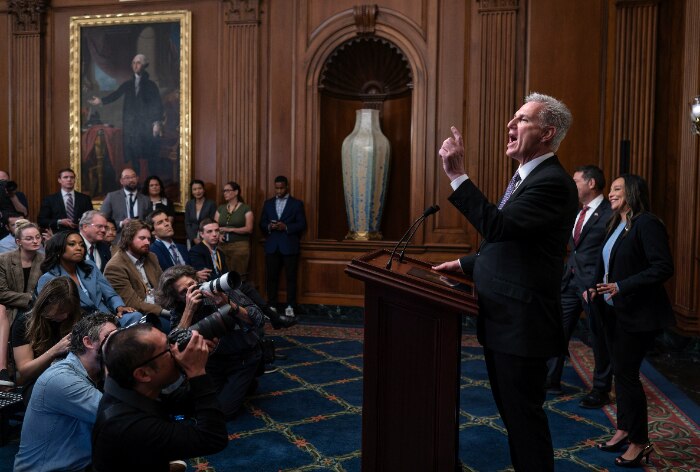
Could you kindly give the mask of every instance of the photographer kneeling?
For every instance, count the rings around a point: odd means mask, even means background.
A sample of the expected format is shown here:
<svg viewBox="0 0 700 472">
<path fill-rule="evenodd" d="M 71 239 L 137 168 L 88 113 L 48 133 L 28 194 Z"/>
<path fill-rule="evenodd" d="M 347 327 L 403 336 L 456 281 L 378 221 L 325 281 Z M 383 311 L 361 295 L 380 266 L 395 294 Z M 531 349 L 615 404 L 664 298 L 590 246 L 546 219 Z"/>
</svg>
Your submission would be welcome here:
<svg viewBox="0 0 700 472">
<path fill-rule="evenodd" d="M 171 312 L 171 325 L 176 329 L 169 337 L 181 339 L 186 338 L 188 328 L 194 323 L 201 325 L 200 332 L 207 338 L 218 337 L 219 341 L 206 365 L 207 372 L 212 376 L 226 420 L 233 418 L 240 409 L 246 395 L 253 392 L 257 386 L 256 376 L 261 360 L 261 352 L 258 333 L 264 324 L 264 316 L 259 307 L 238 289 L 240 279 L 231 283 L 232 287 L 228 289 L 225 282 L 226 274 L 214 281 L 205 283 L 206 290 L 200 288 L 196 281 L 196 272 L 194 268 L 184 265 L 169 267 L 161 276 L 156 294 L 156 302 Z M 223 282 L 224 287 L 216 290 L 210 288 Z M 231 281 L 237 273 L 231 272 Z M 209 336 L 205 331 L 215 331 Z"/>
<path fill-rule="evenodd" d="M 225 422 L 220 410 L 212 380 L 205 370 L 209 352 L 208 342 L 195 330 L 183 351 L 175 344 L 170 344 L 165 334 L 146 322 L 117 330 L 107 337 L 102 350 L 108 374 L 104 394 L 100 402 L 92 437 L 93 450 L 92 467 L 95 472 L 136 470 L 151 471 L 168 471 L 170 461 L 216 453 L 224 449 L 228 441 Z M 179 379 L 182 372 L 188 378 L 187 383 L 168 396 L 161 394 L 161 390 Z M 178 421 L 178 415 L 186 415 L 188 419 Z"/>
</svg>

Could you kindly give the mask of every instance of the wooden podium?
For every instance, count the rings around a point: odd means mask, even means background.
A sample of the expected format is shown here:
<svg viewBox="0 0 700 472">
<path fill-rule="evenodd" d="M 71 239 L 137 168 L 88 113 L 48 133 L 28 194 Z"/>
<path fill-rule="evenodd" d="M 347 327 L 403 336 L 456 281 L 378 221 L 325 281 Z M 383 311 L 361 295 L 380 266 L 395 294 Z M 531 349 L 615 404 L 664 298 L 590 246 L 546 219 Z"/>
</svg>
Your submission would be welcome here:
<svg viewBox="0 0 700 472">
<path fill-rule="evenodd" d="M 461 345 L 461 313 L 476 315 L 478 311 L 473 283 L 465 277 L 431 271 L 431 264 L 407 256 L 401 264 L 395 256 L 391 270 L 385 269 L 391 252 L 380 250 L 355 259 L 344 269 L 349 276 L 362 280 L 365 284 L 363 420 L 362 433 L 362 471 L 379 471 L 418 470 L 423 471 L 454 471 L 458 464 L 458 424 Z"/>
</svg>

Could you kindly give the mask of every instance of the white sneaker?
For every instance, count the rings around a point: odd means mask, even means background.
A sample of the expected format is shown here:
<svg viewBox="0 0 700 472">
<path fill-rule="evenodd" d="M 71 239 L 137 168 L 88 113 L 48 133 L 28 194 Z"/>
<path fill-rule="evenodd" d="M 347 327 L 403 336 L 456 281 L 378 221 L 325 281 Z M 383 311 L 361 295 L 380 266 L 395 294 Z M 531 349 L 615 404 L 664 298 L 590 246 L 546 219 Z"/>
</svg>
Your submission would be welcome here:
<svg viewBox="0 0 700 472">
<path fill-rule="evenodd" d="M 295 317 L 294 309 L 293 309 L 291 305 L 288 305 L 285 310 L 285 316 L 292 318 Z"/>
</svg>

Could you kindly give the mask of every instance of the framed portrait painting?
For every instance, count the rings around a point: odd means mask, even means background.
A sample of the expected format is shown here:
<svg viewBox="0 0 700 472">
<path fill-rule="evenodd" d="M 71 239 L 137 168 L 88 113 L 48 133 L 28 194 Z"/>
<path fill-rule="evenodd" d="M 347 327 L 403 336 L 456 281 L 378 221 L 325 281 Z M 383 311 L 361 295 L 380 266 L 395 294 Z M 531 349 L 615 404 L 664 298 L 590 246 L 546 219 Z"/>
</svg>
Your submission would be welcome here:
<svg viewBox="0 0 700 472">
<path fill-rule="evenodd" d="M 72 17 L 70 23 L 70 165 L 76 172 L 76 187 L 93 198 L 93 202 L 99 206 L 107 193 L 120 188 L 119 178 L 122 170 L 128 166 L 137 172 L 141 186 L 148 176 L 158 176 L 163 183 L 165 195 L 182 212 L 187 195 L 190 169 L 190 34 L 191 14 L 187 11 L 156 12 Z"/>
</svg>

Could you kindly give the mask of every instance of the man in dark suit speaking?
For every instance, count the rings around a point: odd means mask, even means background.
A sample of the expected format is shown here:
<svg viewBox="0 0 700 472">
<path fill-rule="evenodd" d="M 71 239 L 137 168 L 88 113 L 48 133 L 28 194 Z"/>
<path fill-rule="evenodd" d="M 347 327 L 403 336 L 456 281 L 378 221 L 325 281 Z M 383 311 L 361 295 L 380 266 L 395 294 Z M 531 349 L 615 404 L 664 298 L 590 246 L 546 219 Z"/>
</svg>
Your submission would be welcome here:
<svg viewBox="0 0 700 472">
<path fill-rule="evenodd" d="M 84 213 L 93 209 L 91 198 L 87 195 L 74 190 L 75 184 L 75 174 L 73 170 L 69 168 L 63 168 L 58 173 L 58 182 L 61 188 L 59 192 L 47 196 L 42 200 L 37 220 L 40 226 L 45 229 L 50 228 L 55 232 L 63 230 L 78 228 L 78 223 Z"/>
<path fill-rule="evenodd" d="M 553 450 L 547 418 L 542 407 L 545 399 L 544 385 L 547 371 L 546 359 L 564 352 L 565 342 L 561 321 L 560 288 L 563 259 L 566 253 L 566 246 L 577 211 L 577 192 L 573 181 L 554 154 L 571 124 L 571 113 L 563 103 L 549 96 L 535 93 L 530 95 L 508 124 L 507 156 L 518 161 L 519 166 L 498 205 L 491 203 L 466 175 L 463 136 L 452 126 L 453 136 L 444 141 L 439 152 L 444 170 L 455 192 L 448 198 L 479 232 L 485 238 L 477 253 L 435 266 L 435 270 L 462 272 L 473 278 L 478 293 L 479 313 L 477 320 L 478 338 L 483 347 L 489 379 L 494 399 L 507 430 L 512 463 L 516 471 L 550 471 L 554 469 Z"/>
</svg>

